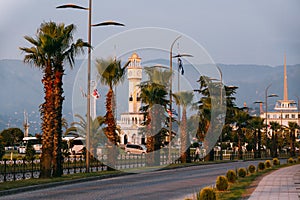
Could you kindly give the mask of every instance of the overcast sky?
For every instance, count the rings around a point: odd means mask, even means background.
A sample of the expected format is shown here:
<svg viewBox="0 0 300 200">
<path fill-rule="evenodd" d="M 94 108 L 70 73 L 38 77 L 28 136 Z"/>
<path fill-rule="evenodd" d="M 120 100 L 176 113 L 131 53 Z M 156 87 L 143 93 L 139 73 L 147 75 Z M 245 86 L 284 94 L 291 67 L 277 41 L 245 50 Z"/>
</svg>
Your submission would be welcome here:
<svg viewBox="0 0 300 200">
<path fill-rule="evenodd" d="M 169 0 L 111 0 L 107 1 L 93 0 L 93 23 L 108 20 L 120 21 L 126 24 L 125 28 L 106 27 L 93 30 L 93 44 L 97 44 L 104 40 L 111 35 L 127 30 L 144 27 L 159 27 L 173 29 L 191 37 L 204 47 L 216 63 L 235 64 L 251 64 L 282 65 L 284 53 L 287 53 L 287 64 L 300 64 L 300 0 L 189 0 L 185 1 Z M 67 9 L 58 10 L 54 7 L 67 3 L 73 3 L 84 6 L 88 6 L 88 0 L 0 0 L 0 23 L 1 27 L 0 34 L 1 42 L 0 59 L 22 59 L 23 56 L 17 47 L 29 46 L 22 36 L 26 35 L 33 36 L 42 22 L 48 21 L 63 22 L 67 24 L 73 23 L 77 25 L 77 31 L 75 37 L 87 38 L 87 13 L 83 11 Z"/>
</svg>

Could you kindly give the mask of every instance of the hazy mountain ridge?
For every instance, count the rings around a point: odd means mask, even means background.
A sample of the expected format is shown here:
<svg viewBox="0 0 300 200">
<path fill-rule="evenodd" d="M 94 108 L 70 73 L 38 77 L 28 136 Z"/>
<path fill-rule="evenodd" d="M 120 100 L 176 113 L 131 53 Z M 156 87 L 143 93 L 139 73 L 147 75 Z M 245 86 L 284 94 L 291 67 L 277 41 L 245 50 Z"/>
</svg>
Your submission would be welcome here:
<svg viewBox="0 0 300 200">
<path fill-rule="evenodd" d="M 43 101 L 43 86 L 41 82 L 42 76 L 42 71 L 33 66 L 24 63 L 20 60 L 0 60 L 0 87 L 1 91 L 0 106 L 0 130 L 16 124 L 21 127 L 23 119 L 23 111 L 25 110 L 29 113 L 32 126 L 34 123 L 39 128 L 39 106 Z M 264 101 L 265 95 L 265 88 L 272 83 L 272 85 L 269 90 L 269 93 L 275 93 L 279 95 L 279 99 L 282 99 L 283 87 L 283 66 L 252 65 L 247 65 L 243 64 L 239 65 L 223 64 L 218 64 L 222 71 L 223 75 L 223 81 L 225 85 L 234 85 L 239 87 L 236 96 L 236 102 L 238 106 L 242 106 L 245 101 L 249 107 L 254 107 L 253 101 L 260 100 Z M 82 63 L 82 60 L 77 60 L 73 70 L 71 70 L 67 67 L 64 78 L 64 85 L 63 85 L 65 93 L 64 112 L 65 115 L 72 115 L 72 99 L 73 86 L 77 71 Z M 295 65 L 288 65 L 287 71 L 288 73 L 288 79 L 289 95 L 290 99 L 296 100 L 295 94 L 296 95 L 300 96 L 299 86 L 300 82 L 299 76 L 300 74 L 300 64 Z M 270 106 L 277 100 L 273 97 L 270 101 Z M 185 70 L 188 71 L 188 66 L 185 66 Z M 189 76 L 189 73 L 185 73 L 185 76 Z"/>
<path fill-rule="evenodd" d="M 272 84 L 267 93 L 274 93 L 280 96 L 274 100 L 283 99 L 283 65 L 274 67 L 265 65 L 232 65 L 218 64 L 222 70 L 224 79 L 224 84 L 229 85 L 234 85 L 239 87 L 237 94 L 237 102 L 240 106 L 244 102 L 248 103 L 249 107 L 253 107 L 250 104 L 257 100 L 261 100 L 264 101 L 265 97 L 265 90 L 268 85 Z M 288 88 L 289 98 L 296 100 L 295 95 L 300 95 L 299 87 L 300 83 L 300 64 L 295 65 L 287 65 Z"/>
</svg>

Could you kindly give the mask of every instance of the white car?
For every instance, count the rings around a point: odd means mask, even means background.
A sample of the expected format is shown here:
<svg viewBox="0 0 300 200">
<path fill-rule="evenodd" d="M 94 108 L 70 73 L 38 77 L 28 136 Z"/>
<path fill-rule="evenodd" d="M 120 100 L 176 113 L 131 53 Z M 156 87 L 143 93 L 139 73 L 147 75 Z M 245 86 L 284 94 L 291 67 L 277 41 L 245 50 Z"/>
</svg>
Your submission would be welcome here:
<svg viewBox="0 0 300 200">
<path fill-rule="evenodd" d="M 145 154 L 147 153 L 147 149 L 144 145 L 132 144 L 126 144 L 125 148 L 125 152 L 128 154 Z"/>
</svg>

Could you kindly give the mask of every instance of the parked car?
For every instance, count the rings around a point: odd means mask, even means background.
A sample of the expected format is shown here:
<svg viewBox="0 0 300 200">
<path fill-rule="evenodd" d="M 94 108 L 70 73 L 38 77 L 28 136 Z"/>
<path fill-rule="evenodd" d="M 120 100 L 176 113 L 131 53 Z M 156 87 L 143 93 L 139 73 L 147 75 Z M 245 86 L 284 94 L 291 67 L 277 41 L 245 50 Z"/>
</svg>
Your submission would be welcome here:
<svg viewBox="0 0 300 200">
<path fill-rule="evenodd" d="M 147 153 L 147 149 L 144 145 L 132 144 L 126 144 L 125 148 L 125 152 L 128 154 L 145 154 Z"/>
</svg>

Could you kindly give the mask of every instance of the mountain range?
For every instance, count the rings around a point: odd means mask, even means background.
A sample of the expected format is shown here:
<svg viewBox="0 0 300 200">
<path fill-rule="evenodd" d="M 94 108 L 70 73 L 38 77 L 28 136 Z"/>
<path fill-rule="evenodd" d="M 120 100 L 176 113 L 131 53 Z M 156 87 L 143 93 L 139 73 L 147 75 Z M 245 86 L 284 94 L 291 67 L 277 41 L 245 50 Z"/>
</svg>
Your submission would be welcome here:
<svg viewBox="0 0 300 200">
<path fill-rule="evenodd" d="M 31 126 L 31 132 L 38 132 L 40 124 L 39 106 L 43 101 L 43 87 L 41 80 L 43 75 L 40 69 L 24 63 L 20 60 L 0 60 L 0 130 L 10 127 L 17 127 L 22 128 L 24 110 L 28 113 Z M 223 83 L 226 85 L 233 85 L 238 87 L 236 95 L 236 104 L 241 107 L 246 103 L 248 107 L 259 107 L 252 103 L 258 100 L 264 101 L 265 97 L 265 90 L 268 85 L 272 84 L 268 92 L 269 94 L 273 93 L 278 94 L 280 100 L 283 98 L 283 65 L 278 66 L 237 64 L 218 64 L 223 74 Z M 65 101 L 64 104 L 64 115 L 70 122 L 73 120 L 72 105 L 72 94 L 74 90 L 74 82 L 76 78 L 78 70 L 83 62 L 83 60 L 77 60 L 73 70 L 67 68 L 65 73 L 64 80 Z M 297 100 L 297 96 L 300 96 L 299 86 L 300 84 L 300 64 L 295 65 L 288 65 L 287 68 L 289 99 Z M 271 98 L 269 104 L 270 108 L 274 105 L 276 99 Z M 102 96 L 106 93 L 103 89 Z M 186 66 L 186 71 L 189 69 Z"/>
</svg>

